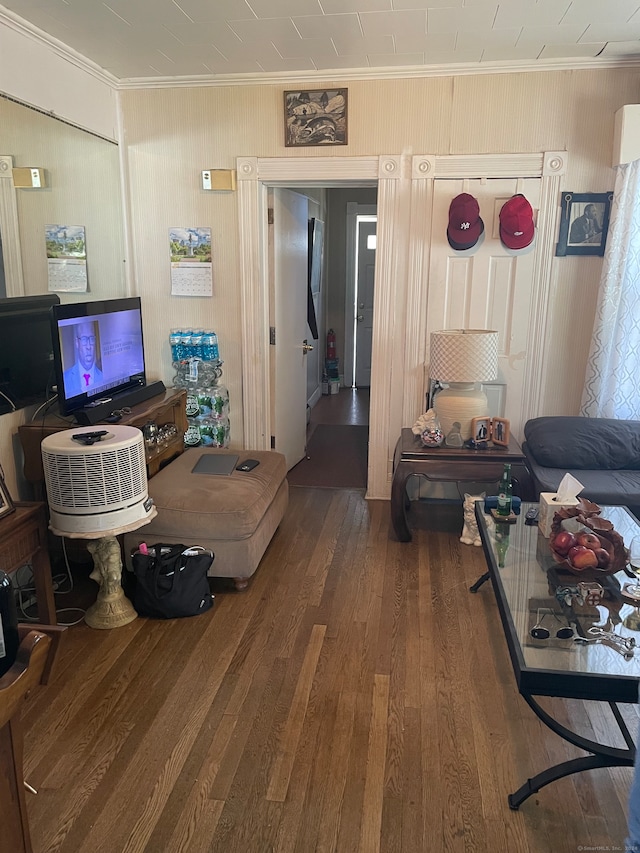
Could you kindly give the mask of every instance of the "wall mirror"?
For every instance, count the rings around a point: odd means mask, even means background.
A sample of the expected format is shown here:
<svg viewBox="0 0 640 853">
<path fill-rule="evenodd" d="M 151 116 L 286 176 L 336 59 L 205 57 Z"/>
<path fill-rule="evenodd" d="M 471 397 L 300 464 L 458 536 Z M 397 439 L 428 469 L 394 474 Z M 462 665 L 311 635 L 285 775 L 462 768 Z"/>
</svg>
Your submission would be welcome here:
<svg viewBox="0 0 640 853">
<path fill-rule="evenodd" d="M 60 292 L 61 301 L 111 298 L 125 295 L 124 242 L 119 152 L 116 144 L 0 94 L 0 228 L 6 296 L 28 295 L 48 292 L 49 286 L 44 226 L 55 225 L 84 226 L 86 237 L 88 292 Z M 38 167 L 45 170 L 46 188 L 14 189 L 10 165 L 17 167 Z"/>
</svg>

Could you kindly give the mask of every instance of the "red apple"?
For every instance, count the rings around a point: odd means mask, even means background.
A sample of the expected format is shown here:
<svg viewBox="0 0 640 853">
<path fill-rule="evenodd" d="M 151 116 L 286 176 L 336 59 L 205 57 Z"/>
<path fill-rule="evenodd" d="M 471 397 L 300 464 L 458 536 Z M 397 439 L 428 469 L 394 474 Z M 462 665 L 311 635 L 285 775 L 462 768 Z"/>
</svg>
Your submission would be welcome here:
<svg viewBox="0 0 640 853">
<path fill-rule="evenodd" d="M 578 544 L 576 538 L 573 533 L 565 530 L 561 530 L 553 537 L 551 544 L 553 549 L 559 554 L 563 556 L 566 556 L 569 550 L 577 544 Z"/>
<path fill-rule="evenodd" d="M 595 551 L 596 549 L 600 549 L 602 546 L 599 537 L 595 534 L 590 532 L 582 531 L 576 534 L 577 544 L 581 545 Z"/>
<path fill-rule="evenodd" d="M 609 564 L 610 560 L 610 554 L 606 549 L 602 548 L 597 548 L 594 552 L 597 558 L 599 568 L 607 568 Z"/>
<path fill-rule="evenodd" d="M 569 550 L 567 557 L 572 566 L 577 569 L 595 568 L 598 564 L 598 560 L 594 551 L 582 545 L 576 545 Z"/>
</svg>

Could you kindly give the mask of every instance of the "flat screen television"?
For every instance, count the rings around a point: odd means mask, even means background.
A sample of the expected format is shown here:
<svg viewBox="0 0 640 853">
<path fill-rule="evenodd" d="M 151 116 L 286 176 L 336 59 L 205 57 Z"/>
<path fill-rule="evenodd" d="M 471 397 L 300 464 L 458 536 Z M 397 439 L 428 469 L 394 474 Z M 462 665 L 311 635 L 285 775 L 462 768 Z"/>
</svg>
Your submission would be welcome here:
<svg viewBox="0 0 640 853">
<path fill-rule="evenodd" d="M 32 404 L 43 403 L 52 395 L 52 387 L 55 381 L 53 347 L 51 329 L 51 317 L 52 307 L 60 303 L 57 293 L 37 295 L 5 298 L 0 298 L 0 414 L 5 414 Z"/>
<path fill-rule="evenodd" d="M 102 412 L 106 409 L 116 409 L 132 404 L 127 400 L 138 390 L 147 387 L 140 297 L 126 297 L 117 299 L 54 306 L 52 313 L 52 335 L 59 408 L 62 415 L 72 415 L 95 407 Z M 134 402 L 146 397 L 138 397 Z"/>
</svg>

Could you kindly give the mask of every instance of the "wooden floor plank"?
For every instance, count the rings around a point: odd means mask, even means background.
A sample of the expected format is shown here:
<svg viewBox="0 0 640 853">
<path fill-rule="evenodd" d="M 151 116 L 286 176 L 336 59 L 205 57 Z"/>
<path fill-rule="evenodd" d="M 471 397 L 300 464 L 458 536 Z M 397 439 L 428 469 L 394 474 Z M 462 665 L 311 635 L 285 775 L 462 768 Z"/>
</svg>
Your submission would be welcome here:
<svg viewBox="0 0 640 853">
<path fill-rule="evenodd" d="M 362 490 L 291 488 L 289 509 L 248 589 L 240 594 L 220 581 L 213 610 L 197 618 L 164 622 L 140 619 L 120 629 L 99 632 L 81 624 L 67 630 L 55 681 L 34 691 L 24 708 L 25 768 L 39 795 L 27 794 L 34 849 L 38 853 L 170 853 L 458 853 L 574 853 L 580 847 L 620 847 L 625 836 L 630 768 L 599 769 L 555 782 L 528 799 L 516 813 L 508 808 L 507 796 L 533 774 L 559 760 L 581 754 L 541 723 L 517 691 L 493 590 L 487 583 L 473 596 L 468 587 L 485 571 L 482 549 L 460 543 L 461 507 L 427 504 L 412 505 L 413 542 L 398 543 L 391 529 L 388 501 L 366 501 Z M 541 699 L 566 726 L 618 745 L 619 737 L 608 707 L 603 704 Z M 637 706 L 622 709 L 634 735 L 638 727 Z"/>
</svg>

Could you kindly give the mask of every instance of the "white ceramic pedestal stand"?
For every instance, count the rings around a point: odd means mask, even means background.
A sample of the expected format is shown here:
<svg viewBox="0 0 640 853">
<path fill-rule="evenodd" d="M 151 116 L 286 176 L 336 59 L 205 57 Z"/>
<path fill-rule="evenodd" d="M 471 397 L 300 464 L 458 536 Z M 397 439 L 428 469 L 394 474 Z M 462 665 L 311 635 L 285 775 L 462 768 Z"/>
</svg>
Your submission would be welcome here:
<svg viewBox="0 0 640 853">
<path fill-rule="evenodd" d="M 99 584 L 99 588 L 96 602 L 87 609 L 85 616 L 85 623 L 95 629 L 108 629 L 124 626 L 137 618 L 137 614 L 130 601 L 125 595 L 121 585 L 122 569 L 122 562 L 120 545 L 117 539 L 117 535 L 135 530 L 148 523 L 158 514 L 154 506 L 148 516 L 141 520 L 112 529 L 78 534 L 51 528 L 56 535 L 89 540 L 87 547 L 94 561 L 94 568 L 89 576 Z"/>
</svg>

